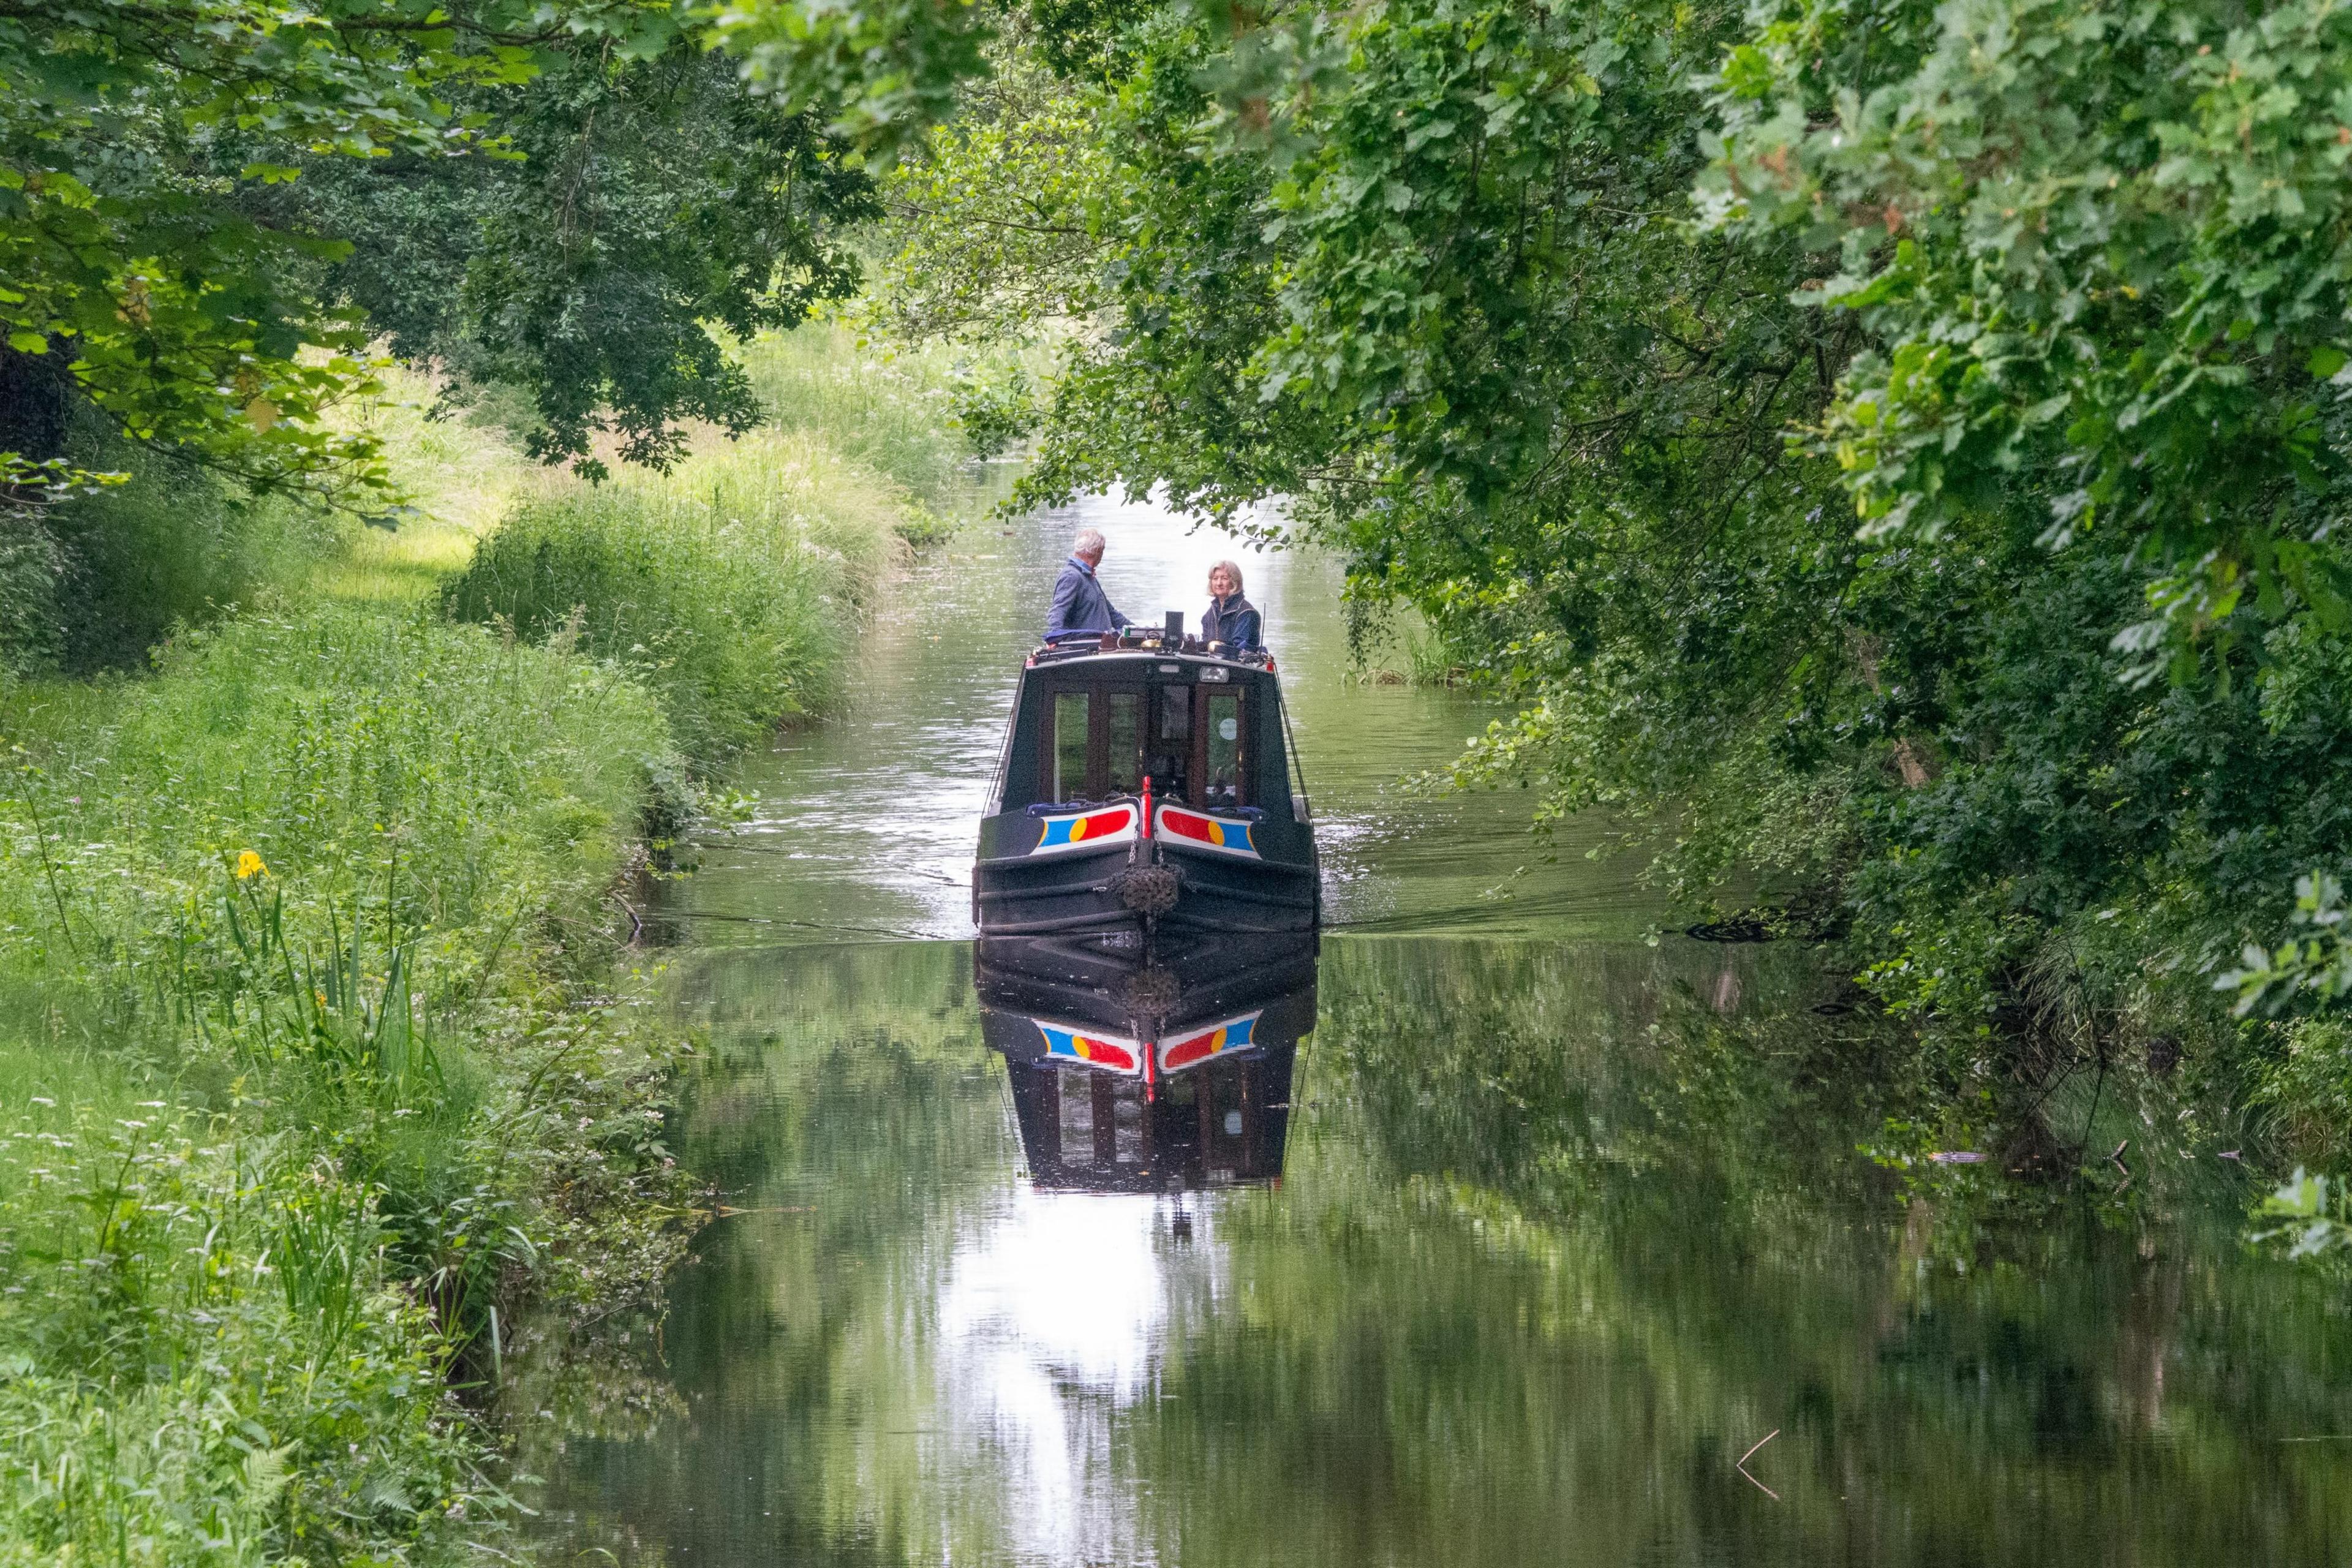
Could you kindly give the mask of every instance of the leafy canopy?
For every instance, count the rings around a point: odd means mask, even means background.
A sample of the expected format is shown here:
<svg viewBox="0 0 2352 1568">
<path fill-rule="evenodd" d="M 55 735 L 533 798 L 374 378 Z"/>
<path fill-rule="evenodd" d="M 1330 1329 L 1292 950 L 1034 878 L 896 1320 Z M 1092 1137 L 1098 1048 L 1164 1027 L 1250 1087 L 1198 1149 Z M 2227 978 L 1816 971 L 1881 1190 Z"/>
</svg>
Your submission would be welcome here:
<svg viewBox="0 0 2352 1568">
<path fill-rule="evenodd" d="M 663 462 L 676 451 L 676 418 L 700 416 L 740 429 L 757 417 L 746 385 L 704 329 L 711 321 L 740 332 L 797 321 L 811 302 L 854 288 L 856 270 L 825 226 L 867 216 L 866 177 L 844 168 L 819 120 L 762 99 L 733 63 L 709 56 L 714 25 L 653 0 L 336 1 L 299 6 L 266 0 L 31 0 L 0 14 L 0 305 L 8 355 L 66 360 L 73 387 L 132 436 L 175 447 L 257 488 L 384 484 L 372 441 L 323 418 L 337 401 L 373 389 L 363 353 L 377 331 L 460 373 L 520 384 L 537 403 L 541 456 L 583 458 L 593 430 L 611 423 L 628 460 Z M 68 479 L 15 429 L 8 480 Z"/>
<path fill-rule="evenodd" d="M 2083 4 L 2076 0 L 1967 0 L 1888 7 L 1822 0 L 1784 8 L 1729 51 L 1714 82 L 1717 154 L 1698 195 L 1708 226 L 1745 237 L 1787 232 L 1833 260 L 1805 296 L 1864 321 L 1869 337 L 1815 437 L 1840 465 L 1868 536 L 1935 531 L 1963 510 L 1997 507 L 2022 476 L 2040 477 L 2053 548 L 2095 528 L 2117 533 L 2164 571 L 2149 584 L 2150 619 L 2125 632 L 2126 649 L 2155 651 L 2165 635 L 2226 622 L 2251 584 L 2274 619 L 2292 595 L 2342 624 L 2348 579 L 2327 541 L 2345 497 L 2352 214 L 2352 16 L 2333 5 Z"/>
</svg>

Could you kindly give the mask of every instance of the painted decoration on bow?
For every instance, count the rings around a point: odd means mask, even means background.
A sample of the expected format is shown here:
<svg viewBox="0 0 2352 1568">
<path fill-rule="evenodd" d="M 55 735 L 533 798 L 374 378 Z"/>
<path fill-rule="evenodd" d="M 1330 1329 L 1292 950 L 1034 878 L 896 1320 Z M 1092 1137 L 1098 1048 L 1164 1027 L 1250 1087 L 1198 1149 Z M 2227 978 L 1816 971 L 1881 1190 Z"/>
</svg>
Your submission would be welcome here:
<svg viewBox="0 0 2352 1568">
<path fill-rule="evenodd" d="M 1174 806 L 1162 806 L 1156 814 L 1155 831 L 1163 839 L 1245 858 L 1263 858 L 1254 840 L 1251 822 L 1218 817 Z"/>
<path fill-rule="evenodd" d="M 1070 816 L 1044 817 L 1044 833 L 1031 853 L 1039 854 L 1132 841 L 1138 837 L 1138 812 L 1132 805 L 1124 805 Z"/>
<path fill-rule="evenodd" d="M 1264 1013 L 1260 1010 L 1201 1029 L 1189 1030 L 1159 1044 L 1159 1064 L 1163 1072 L 1175 1073 L 1221 1057 L 1245 1050 L 1256 1044 L 1254 1032 Z"/>
<path fill-rule="evenodd" d="M 1143 1045 L 1136 1040 L 1089 1034 L 1033 1019 L 1041 1033 L 1049 1060 L 1077 1063 L 1126 1075 L 1141 1071 Z"/>
</svg>

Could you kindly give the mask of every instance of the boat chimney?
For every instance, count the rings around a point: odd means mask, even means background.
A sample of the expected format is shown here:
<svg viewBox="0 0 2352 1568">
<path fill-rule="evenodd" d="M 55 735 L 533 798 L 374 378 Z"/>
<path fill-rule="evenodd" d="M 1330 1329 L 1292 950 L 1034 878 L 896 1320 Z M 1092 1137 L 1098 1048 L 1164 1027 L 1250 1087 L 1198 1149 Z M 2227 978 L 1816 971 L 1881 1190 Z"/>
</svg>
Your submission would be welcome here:
<svg viewBox="0 0 2352 1568">
<path fill-rule="evenodd" d="M 1184 613 L 1180 610 L 1170 610 L 1165 613 L 1165 640 L 1171 647 L 1181 647 L 1184 637 Z"/>
</svg>

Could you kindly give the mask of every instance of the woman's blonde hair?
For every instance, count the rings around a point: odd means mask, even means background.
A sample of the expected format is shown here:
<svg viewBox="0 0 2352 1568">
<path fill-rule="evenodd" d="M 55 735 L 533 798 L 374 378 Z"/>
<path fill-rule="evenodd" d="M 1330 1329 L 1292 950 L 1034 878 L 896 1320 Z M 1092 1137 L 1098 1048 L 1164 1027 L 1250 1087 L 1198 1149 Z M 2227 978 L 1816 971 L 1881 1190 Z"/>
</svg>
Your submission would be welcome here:
<svg viewBox="0 0 2352 1568">
<path fill-rule="evenodd" d="M 1237 595 L 1244 592 L 1243 574 L 1237 564 L 1228 559 L 1213 563 L 1208 573 L 1212 579 L 1221 571 L 1230 574 L 1234 585 L 1232 592 Z"/>
</svg>

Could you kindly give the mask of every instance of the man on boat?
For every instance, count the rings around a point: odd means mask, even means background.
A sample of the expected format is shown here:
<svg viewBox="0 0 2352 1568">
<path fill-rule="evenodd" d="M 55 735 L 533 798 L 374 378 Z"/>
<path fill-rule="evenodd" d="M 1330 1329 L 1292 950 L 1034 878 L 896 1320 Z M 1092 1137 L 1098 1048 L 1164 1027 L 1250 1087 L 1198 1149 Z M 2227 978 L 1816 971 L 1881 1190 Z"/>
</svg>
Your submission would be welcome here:
<svg viewBox="0 0 2352 1568">
<path fill-rule="evenodd" d="M 1088 527 L 1076 534 L 1069 556 L 1056 584 L 1045 633 L 1046 643 L 1118 631 L 1127 624 L 1097 580 L 1096 572 L 1104 553 L 1106 542 L 1101 531 Z"/>
</svg>

